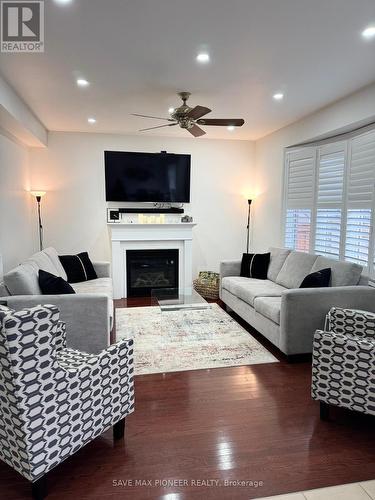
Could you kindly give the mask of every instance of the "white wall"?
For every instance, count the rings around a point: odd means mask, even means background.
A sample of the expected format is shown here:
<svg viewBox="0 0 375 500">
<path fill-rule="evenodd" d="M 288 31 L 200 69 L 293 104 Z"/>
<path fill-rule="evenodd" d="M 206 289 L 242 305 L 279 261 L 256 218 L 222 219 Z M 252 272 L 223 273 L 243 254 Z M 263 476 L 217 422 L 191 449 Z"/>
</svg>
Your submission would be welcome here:
<svg viewBox="0 0 375 500">
<path fill-rule="evenodd" d="M 34 219 L 33 202 L 31 195 L 26 191 L 30 189 L 29 179 L 28 158 L 27 149 L 0 134 L 0 255 L 2 259 L 4 272 L 15 266 L 21 261 L 32 254 L 34 250 L 35 234 L 37 230 L 37 223 Z"/>
<path fill-rule="evenodd" d="M 375 83 L 295 123 L 281 129 L 261 139 L 256 142 L 256 190 L 258 194 L 255 205 L 255 211 L 253 229 L 253 248 L 258 251 L 264 251 L 270 246 L 282 245 L 282 198 L 284 163 L 284 148 L 295 144 L 304 142 L 317 137 L 329 135 L 332 131 L 345 130 L 354 124 L 368 123 L 375 120 Z M 287 106 L 287 100 L 282 104 Z"/>
<path fill-rule="evenodd" d="M 240 257 L 245 248 L 247 203 L 244 196 L 254 184 L 254 144 L 249 141 L 184 139 L 140 136 L 50 132 L 47 149 L 30 149 L 30 160 L 33 187 L 48 191 L 44 199 L 45 245 L 55 246 L 59 252 L 77 252 L 87 249 L 95 259 L 110 259 L 109 237 L 106 222 L 106 207 L 104 187 L 104 150 L 112 150 L 158 152 L 162 150 L 177 153 L 187 153 L 192 155 L 192 170 L 191 203 L 186 210 L 199 225 L 194 229 L 193 254 L 194 275 L 200 270 L 217 270 L 221 259 Z"/>
</svg>

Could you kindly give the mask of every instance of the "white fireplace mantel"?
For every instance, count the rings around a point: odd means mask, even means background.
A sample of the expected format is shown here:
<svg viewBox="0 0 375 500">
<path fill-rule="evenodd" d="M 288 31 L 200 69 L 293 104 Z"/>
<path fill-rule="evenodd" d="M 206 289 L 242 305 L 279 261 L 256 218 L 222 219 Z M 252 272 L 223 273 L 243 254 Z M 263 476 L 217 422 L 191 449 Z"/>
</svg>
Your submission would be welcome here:
<svg viewBox="0 0 375 500">
<path fill-rule="evenodd" d="M 128 250 L 167 249 L 177 249 L 179 252 L 179 287 L 186 289 L 192 287 L 192 234 L 195 223 L 176 223 L 154 224 L 122 223 L 109 223 L 111 235 L 112 253 L 112 271 L 114 291 L 114 299 L 127 298 L 126 252 Z"/>
</svg>

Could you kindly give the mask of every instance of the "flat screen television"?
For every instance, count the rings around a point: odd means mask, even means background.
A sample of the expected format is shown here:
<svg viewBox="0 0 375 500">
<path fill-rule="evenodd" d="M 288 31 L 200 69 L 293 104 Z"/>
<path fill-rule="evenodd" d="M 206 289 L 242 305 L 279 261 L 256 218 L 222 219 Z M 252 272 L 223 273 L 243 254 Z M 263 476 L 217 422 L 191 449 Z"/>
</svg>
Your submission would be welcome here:
<svg viewBox="0 0 375 500">
<path fill-rule="evenodd" d="M 191 159 L 190 155 L 181 154 L 105 151 L 105 168 L 106 200 L 114 202 L 135 202 L 186 203 L 190 202 L 190 179 Z"/>
</svg>

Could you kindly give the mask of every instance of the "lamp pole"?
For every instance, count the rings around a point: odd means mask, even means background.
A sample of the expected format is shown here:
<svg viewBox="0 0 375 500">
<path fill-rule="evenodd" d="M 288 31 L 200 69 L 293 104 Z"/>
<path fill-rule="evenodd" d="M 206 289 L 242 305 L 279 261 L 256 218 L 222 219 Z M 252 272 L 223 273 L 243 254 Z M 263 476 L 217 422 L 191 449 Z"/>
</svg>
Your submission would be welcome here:
<svg viewBox="0 0 375 500">
<path fill-rule="evenodd" d="M 249 253 L 249 249 L 250 231 L 250 224 L 251 210 L 251 206 L 252 200 L 250 199 L 248 199 L 248 210 L 247 227 L 247 253 Z"/>
<path fill-rule="evenodd" d="M 42 197 L 47 193 L 44 191 L 31 191 L 30 194 L 35 197 L 35 198 L 37 202 L 38 222 L 39 242 L 39 246 L 41 252 L 43 249 L 43 228 L 41 214 L 41 201 Z"/>
<path fill-rule="evenodd" d="M 41 196 L 36 196 L 37 205 L 38 211 L 38 218 L 39 238 L 39 243 L 40 251 L 44 250 L 43 249 L 43 229 L 41 217 Z"/>
</svg>

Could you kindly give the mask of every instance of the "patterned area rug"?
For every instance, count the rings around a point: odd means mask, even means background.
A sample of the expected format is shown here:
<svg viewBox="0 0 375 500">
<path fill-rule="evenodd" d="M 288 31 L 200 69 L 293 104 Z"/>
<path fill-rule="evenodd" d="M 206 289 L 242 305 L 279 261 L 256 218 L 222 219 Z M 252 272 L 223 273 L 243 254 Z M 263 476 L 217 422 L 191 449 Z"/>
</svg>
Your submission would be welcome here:
<svg viewBox="0 0 375 500">
<path fill-rule="evenodd" d="M 116 310 L 116 322 L 117 340 L 124 338 L 134 338 L 135 375 L 180 371 L 278 362 L 276 358 L 269 352 L 221 308 L 216 304 L 212 304 L 211 309 L 186 311 L 160 311 L 159 307 L 145 307 L 123 308 Z"/>
</svg>

